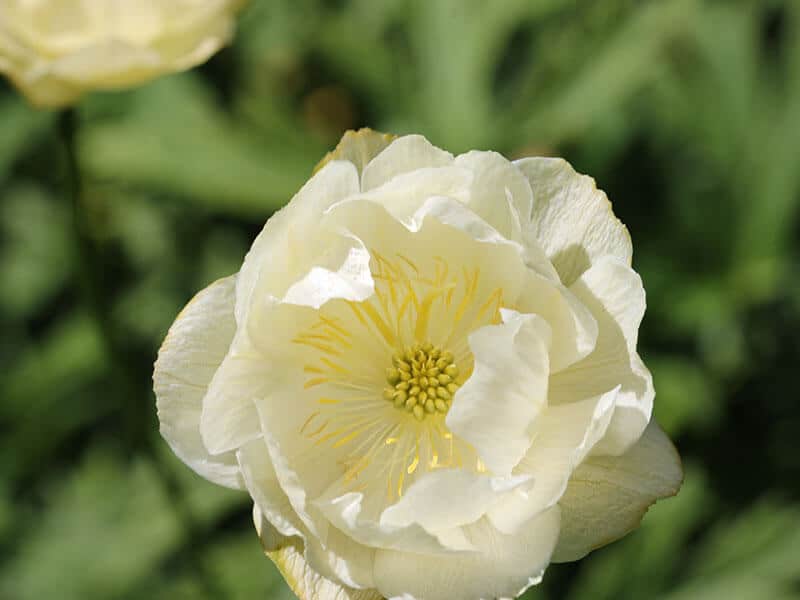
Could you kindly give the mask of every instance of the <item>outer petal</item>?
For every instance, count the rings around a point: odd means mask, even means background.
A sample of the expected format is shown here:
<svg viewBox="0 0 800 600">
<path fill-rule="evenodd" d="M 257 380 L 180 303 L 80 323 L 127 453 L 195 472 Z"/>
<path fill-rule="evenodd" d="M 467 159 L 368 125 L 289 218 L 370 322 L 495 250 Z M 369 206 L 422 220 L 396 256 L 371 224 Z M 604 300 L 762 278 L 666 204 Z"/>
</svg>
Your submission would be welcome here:
<svg viewBox="0 0 800 600">
<path fill-rule="evenodd" d="M 476 175 L 469 203 L 470 208 L 506 237 L 515 241 L 520 239 L 522 223 L 527 224 L 530 218 L 533 199 L 531 188 L 525 176 L 507 159 L 495 152 L 472 151 L 455 158 L 455 166 L 469 168 Z"/>
<path fill-rule="evenodd" d="M 293 510 L 288 498 L 281 488 L 274 468 L 271 463 L 267 448 L 263 440 L 254 440 L 242 448 L 237 454 L 248 490 L 253 498 L 259 513 L 270 525 L 259 532 L 265 549 L 273 551 L 292 543 L 292 538 L 302 540 L 295 546 L 303 552 L 304 560 L 314 572 L 334 583 L 361 588 L 371 588 L 374 550 L 358 544 L 337 530 L 328 530 L 324 540 L 311 534 Z"/>
<path fill-rule="evenodd" d="M 344 160 L 353 163 L 360 174 L 368 163 L 392 142 L 398 136 L 379 132 L 366 128 L 362 128 L 356 131 L 348 130 L 333 151 L 328 153 L 315 167 L 313 173 L 315 174 L 329 162 L 335 160 Z"/>
<path fill-rule="evenodd" d="M 301 539 L 295 538 L 290 539 L 278 537 L 277 544 L 274 535 L 271 531 L 271 526 L 256 505 L 253 513 L 255 526 L 264 546 L 265 553 L 274 563 L 281 573 L 294 594 L 301 600 L 383 600 L 382 596 L 374 589 L 358 590 L 338 584 L 314 571 L 308 564 L 304 556 Z"/>
<path fill-rule="evenodd" d="M 238 323 L 243 323 L 249 309 L 254 292 L 258 286 L 261 296 L 282 297 L 292 284 L 306 274 L 329 245 L 332 236 L 341 237 L 337 234 L 327 233 L 321 230 L 319 222 L 324 211 L 334 203 L 358 192 L 359 186 L 357 170 L 352 163 L 345 161 L 331 161 L 302 187 L 288 205 L 271 217 L 254 242 L 244 261 L 237 284 L 236 299 L 236 318 Z"/>
<path fill-rule="evenodd" d="M 617 399 L 615 413 L 606 436 L 595 449 L 595 453 L 608 454 L 621 454 L 637 440 L 649 422 L 653 404 L 654 392 L 651 376 L 636 352 L 638 330 L 645 308 L 645 296 L 640 277 L 631 269 L 614 257 L 605 257 L 579 278 L 570 289 L 592 313 L 597 321 L 599 333 L 594 351 L 585 358 L 550 378 L 550 400 L 554 403 L 571 402 L 600 394 L 621 385 Z"/>
<path fill-rule="evenodd" d="M 423 137 L 419 135 L 408 135 L 395 140 L 364 167 L 361 179 L 361 189 L 366 192 L 387 182 L 398 175 L 426 167 L 438 167 L 451 165 L 454 157 L 449 153 L 434 146 Z"/>
<path fill-rule="evenodd" d="M 675 495 L 679 490 L 683 476 L 680 459 L 675 448 L 654 420 L 649 425 L 641 439 L 620 457 L 591 457 L 576 470 L 559 504 L 562 510 L 561 536 L 552 560 L 560 562 L 576 560 L 593 550 L 618 539 L 637 527 L 649 506 L 659 499 Z"/>
<path fill-rule="evenodd" d="M 452 432 L 473 445 L 489 470 L 499 475 L 509 475 L 532 443 L 533 423 L 547 402 L 547 383 L 549 371 L 549 351 L 552 333 L 548 324 L 538 315 L 525 315 L 502 309 L 504 324 L 485 326 L 469 335 L 469 344 L 475 359 L 474 372 L 456 393 L 445 422 Z"/>
<path fill-rule="evenodd" d="M 605 194 L 597 189 L 593 179 L 579 174 L 563 159 L 538 157 L 521 159 L 514 163 L 529 180 L 534 198 L 532 217 L 527 229 L 551 259 L 565 285 L 569 285 L 600 257 L 612 254 L 630 266 L 632 251 L 630 237 L 626 228 L 613 214 L 612 207 Z"/>
<path fill-rule="evenodd" d="M 200 435 L 200 425 L 202 402 L 208 386 L 227 352 L 236 328 L 233 312 L 234 294 L 236 276 L 231 276 L 213 283 L 195 296 L 178 316 L 160 349 L 153 375 L 161 433 L 177 456 L 198 473 L 211 481 L 228 487 L 239 488 L 243 486 L 235 456 L 231 452 L 213 456 L 206 450 Z"/>
<path fill-rule="evenodd" d="M 489 512 L 490 519 L 499 530 L 510 534 L 516 532 L 517 528 L 535 515 L 558 502 L 574 469 L 580 464 L 605 433 L 614 410 L 614 403 L 618 389 L 604 395 L 579 402 L 549 407 L 536 422 L 534 443 L 514 471 L 520 475 L 528 475 L 535 481 L 530 490 L 521 488 L 508 495 Z"/>
<path fill-rule="evenodd" d="M 477 600 L 516 597 L 529 587 L 539 582 L 549 562 L 559 532 L 559 508 L 554 507 L 532 519 L 511 536 L 499 533 L 485 518 L 466 528 L 468 539 L 482 552 L 448 556 L 423 555 L 384 550 L 379 550 L 376 554 L 374 575 L 377 589 L 387 598 L 409 600 Z"/>
</svg>

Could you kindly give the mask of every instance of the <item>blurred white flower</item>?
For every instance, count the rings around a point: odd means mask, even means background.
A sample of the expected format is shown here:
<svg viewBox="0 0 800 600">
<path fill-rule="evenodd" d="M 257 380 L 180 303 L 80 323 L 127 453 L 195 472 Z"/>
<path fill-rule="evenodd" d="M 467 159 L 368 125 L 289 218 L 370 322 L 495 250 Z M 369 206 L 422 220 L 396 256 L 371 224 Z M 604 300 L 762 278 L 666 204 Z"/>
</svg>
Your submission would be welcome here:
<svg viewBox="0 0 800 600">
<path fill-rule="evenodd" d="M 394 139 L 366 130 L 348 134 L 289 205 L 267 222 L 237 274 L 206 287 L 179 315 L 160 351 L 154 377 L 162 433 L 180 458 L 212 482 L 247 490 L 254 500 L 256 525 L 266 549 L 301 598 L 463 600 L 515 597 L 540 580 L 549 561 L 570 561 L 631 531 L 655 499 L 676 493 L 683 475 L 676 451 L 650 416 L 654 394 L 650 375 L 636 352 L 637 332 L 646 305 L 641 280 L 631 268 L 631 241 L 603 193 L 561 159 L 527 158 L 512 163 L 496 153 L 474 151 L 455 157 L 416 135 Z"/>
<path fill-rule="evenodd" d="M 86 91 L 124 88 L 137 85 L 161 75 L 184 70 L 204 62 L 231 38 L 235 24 L 234 16 L 245 0 L 3 0 L 0 4 L 0 69 L 33 104 L 42 107 L 61 107 L 73 103 Z"/>
</svg>

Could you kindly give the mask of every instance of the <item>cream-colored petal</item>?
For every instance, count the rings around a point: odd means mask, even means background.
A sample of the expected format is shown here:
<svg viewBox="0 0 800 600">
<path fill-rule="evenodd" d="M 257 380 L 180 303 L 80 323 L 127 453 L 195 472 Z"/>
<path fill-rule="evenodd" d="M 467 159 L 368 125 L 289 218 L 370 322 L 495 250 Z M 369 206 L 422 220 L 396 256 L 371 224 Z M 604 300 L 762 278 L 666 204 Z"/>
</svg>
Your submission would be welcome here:
<svg viewBox="0 0 800 600">
<path fill-rule="evenodd" d="M 476 473 L 462 469 L 445 469 L 427 473 L 410 486 L 402 498 L 396 503 L 385 510 L 381 516 L 381 524 L 396 527 L 403 527 L 417 523 L 430 532 L 440 531 L 471 524 L 483 516 L 506 495 L 520 489 L 524 490 L 528 488 L 533 478 L 527 474 L 505 478 Z"/>
<path fill-rule="evenodd" d="M 575 471 L 559 504 L 562 512 L 561 535 L 552 560 L 559 562 L 577 560 L 588 553 L 625 535 L 637 527 L 650 505 L 659 499 L 675 495 L 679 490 L 683 476 L 680 459 L 675 448 L 654 420 L 649 425 L 639 441 L 620 457 L 590 457 Z"/>
<path fill-rule="evenodd" d="M 361 178 L 361 190 L 367 192 L 389 181 L 396 176 L 425 167 L 438 167 L 451 165 L 454 157 L 449 153 L 434 146 L 423 137 L 419 135 L 408 135 L 397 139 L 393 141 L 364 167 Z"/>
<path fill-rule="evenodd" d="M 261 431 L 254 402 L 269 393 L 270 389 L 269 365 L 264 363 L 263 356 L 255 351 L 249 343 L 246 332 L 240 331 L 235 338 L 227 355 L 215 374 L 203 399 L 203 406 L 200 421 L 200 432 L 204 444 L 212 454 L 226 453 L 237 449 L 249 441 L 261 435 Z"/>
<path fill-rule="evenodd" d="M 360 240 L 352 236 L 341 236 L 332 242 L 317 259 L 316 263 L 306 275 L 290 287 L 283 298 L 283 302 L 317 309 L 330 300 L 337 298 L 356 302 L 365 300 L 374 294 L 374 281 L 370 272 L 370 253 Z"/>
<path fill-rule="evenodd" d="M 471 169 L 475 176 L 469 200 L 469 207 L 508 239 L 519 241 L 521 233 L 521 225 L 529 223 L 533 200 L 531 188 L 525 176 L 508 160 L 498 153 L 482 151 L 472 151 L 455 157 L 454 165 Z"/>
<path fill-rule="evenodd" d="M 274 563 L 283 576 L 293 593 L 301 600 L 383 600 L 383 596 L 374 589 L 354 589 L 335 583 L 331 580 L 325 578 L 310 568 L 304 557 L 301 546 L 302 542 L 295 539 L 289 544 L 277 550 L 265 553 Z"/>
<path fill-rule="evenodd" d="M 531 445 L 534 422 L 547 403 L 547 383 L 549 372 L 549 352 L 552 330 L 541 317 L 502 309 L 504 324 L 485 326 L 469 335 L 469 346 L 474 356 L 475 364 L 472 375 L 455 394 L 452 406 L 446 418 L 447 425 L 451 431 L 474 446 L 489 470 L 498 475 L 509 475 Z"/>
<path fill-rule="evenodd" d="M 243 485 L 235 456 L 231 452 L 212 456 L 204 446 L 200 433 L 202 402 L 209 384 L 227 352 L 236 328 L 233 316 L 234 294 L 236 275 L 214 282 L 195 296 L 179 315 L 169 331 L 161 347 L 155 364 L 153 378 L 161 433 L 177 456 L 198 473 L 213 482 L 238 489 Z"/>
<path fill-rule="evenodd" d="M 238 451 L 237 455 L 245 482 L 260 515 L 270 526 L 261 528 L 260 535 L 265 550 L 274 551 L 292 542 L 291 538 L 299 538 L 302 542 L 297 546 L 303 550 L 304 558 L 310 569 L 336 584 L 358 588 L 367 588 L 373 586 L 372 577 L 374 550 L 357 544 L 337 530 L 329 529 L 324 540 L 311 534 L 294 511 L 286 495 L 281 488 L 264 441 L 259 439 L 248 443 Z"/>
<path fill-rule="evenodd" d="M 533 207 L 531 220 L 527 228 L 553 262 L 564 284 L 569 286 L 574 281 L 599 258 L 608 255 L 615 256 L 627 265 L 631 263 L 632 250 L 630 237 L 626 228 L 616 217 L 605 194 L 596 188 L 594 180 L 587 176 L 579 175 L 564 159 L 537 157 L 518 160 L 514 164 L 527 177 L 533 192 Z"/>
<path fill-rule="evenodd" d="M 637 440 L 646 427 L 652 412 L 654 393 L 651 375 L 636 353 L 638 330 L 645 308 L 645 296 L 640 277 L 626 265 L 614 257 L 604 257 L 582 275 L 570 288 L 573 293 L 592 313 L 598 324 L 598 334 L 596 346 L 593 352 L 580 361 L 553 375 L 550 380 L 550 402 L 555 403 L 573 402 L 583 398 L 593 397 L 620 386 L 615 412 L 605 438 L 595 447 L 595 454 L 621 454 Z"/>
<path fill-rule="evenodd" d="M 520 312 L 537 314 L 546 320 L 553 332 L 550 353 L 550 372 L 555 373 L 584 358 L 594 350 L 598 334 L 597 322 L 589 309 L 568 289 L 558 282 L 534 272 L 528 272 L 525 277 L 523 289 L 515 305 Z"/>
<path fill-rule="evenodd" d="M 541 580 L 558 537 L 559 525 L 559 510 L 556 506 L 535 517 L 521 527 L 515 535 L 509 536 L 499 532 L 485 518 L 465 528 L 468 538 L 481 552 L 447 556 L 413 554 L 380 549 L 376 554 L 374 575 L 377 589 L 385 598 L 403 600 L 485 600 L 499 598 L 514 598 Z"/>
<path fill-rule="evenodd" d="M 236 317 L 238 323 L 243 323 L 257 288 L 259 299 L 268 296 L 281 298 L 289 287 L 306 274 L 316 263 L 317 257 L 322 254 L 330 241 L 342 236 L 320 230 L 319 223 L 324 211 L 333 204 L 359 191 L 358 171 L 350 161 L 331 161 L 309 180 L 294 197 L 289 204 L 270 218 L 254 242 L 244 261 L 237 284 L 236 303 Z"/>
<path fill-rule="evenodd" d="M 345 160 L 354 164 L 360 174 L 368 163 L 398 137 L 394 135 L 379 132 L 366 128 L 362 128 L 356 131 L 347 130 L 334 150 L 328 153 L 315 167 L 313 173 L 315 174 L 329 162 L 335 160 Z"/>
<path fill-rule="evenodd" d="M 361 193 L 358 198 L 380 204 L 397 219 L 407 223 L 411 221 L 413 215 L 432 197 L 445 197 L 456 203 L 464 203 L 468 198 L 473 177 L 473 173 L 467 169 L 450 165 L 439 167 L 425 167 L 409 172 L 400 174 L 370 191 Z"/>
<path fill-rule="evenodd" d="M 529 488 L 520 488 L 505 496 L 489 513 L 490 520 L 500 531 L 511 534 L 533 516 L 555 504 L 561 496 L 573 471 L 585 458 L 605 433 L 613 413 L 617 389 L 601 396 L 574 403 L 548 407 L 536 422 L 534 440 L 530 448 L 515 470 L 515 474 L 530 476 L 535 483 Z"/>
</svg>

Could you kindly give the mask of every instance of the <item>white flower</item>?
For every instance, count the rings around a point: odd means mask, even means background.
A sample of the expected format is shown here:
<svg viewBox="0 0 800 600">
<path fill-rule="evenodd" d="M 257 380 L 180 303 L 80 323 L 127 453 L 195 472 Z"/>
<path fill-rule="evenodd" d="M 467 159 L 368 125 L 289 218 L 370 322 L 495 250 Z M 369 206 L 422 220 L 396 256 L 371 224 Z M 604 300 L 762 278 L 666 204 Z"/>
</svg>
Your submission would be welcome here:
<svg viewBox="0 0 800 600">
<path fill-rule="evenodd" d="M 160 351 L 154 375 L 162 433 L 180 458 L 212 482 L 248 490 L 255 503 L 255 521 L 266 549 L 301 598 L 394 598 L 436 600 L 514 597 L 539 580 L 549 562 L 574 560 L 634 529 L 650 504 L 677 491 L 683 474 L 674 448 L 650 417 L 654 394 L 650 375 L 636 352 L 637 331 L 646 305 L 640 278 L 631 268 L 631 241 L 603 193 L 561 159 L 529 158 L 512 163 L 496 153 L 474 151 L 455 157 L 415 135 L 393 139 L 366 130 L 348 135 L 286 207 L 268 221 L 237 274 L 206 287 L 180 314 Z"/>
<path fill-rule="evenodd" d="M 205 61 L 230 39 L 234 28 L 234 15 L 244 2 L 240 0 L 3 0 L 0 4 L 0 68 L 33 104 L 43 107 L 59 107 L 71 104 L 87 91 L 124 88 L 136 85 L 161 75 L 188 69 Z"/>
</svg>

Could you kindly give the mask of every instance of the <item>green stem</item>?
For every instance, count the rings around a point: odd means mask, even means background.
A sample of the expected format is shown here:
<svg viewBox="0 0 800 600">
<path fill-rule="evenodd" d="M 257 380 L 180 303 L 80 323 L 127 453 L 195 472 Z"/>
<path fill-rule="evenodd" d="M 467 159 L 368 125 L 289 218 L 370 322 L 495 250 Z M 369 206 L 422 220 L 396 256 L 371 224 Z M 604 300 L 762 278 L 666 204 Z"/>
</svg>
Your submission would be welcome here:
<svg viewBox="0 0 800 600">
<path fill-rule="evenodd" d="M 181 485 L 150 432 L 143 426 L 148 421 L 142 417 L 147 415 L 146 394 L 139 395 L 136 390 L 140 389 L 135 372 L 131 371 L 124 342 L 116 332 L 112 316 L 113 304 L 103 277 L 105 268 L 103 252 L 92 232 L 91 214 L 84 202 L 83 184 L 77 150 L 79 123 L 77 111 L 72 108 L 61 112 L 58 119 L 59 132 L 64 148 L 67 172 L 66 190 L 71 206 L 77 256 L 77 274 L 81 293 L 97 324 L 109 365 L 109 375 L 117 394 L 121 396 L 125 431 L 129 448 L 136 448 L 142 438 L 146 443 L 145 450 L 152 460 L 169 503 L 188 540 L 186 551 L 188 560 L 196 572 L 208 598 L 223 599 L 224 594 L 212 575 L 206 568 L 202 557 L 196 550 L 193 541 L 201 535 L 202 530 L 186 498 Z"/>
</svg>

